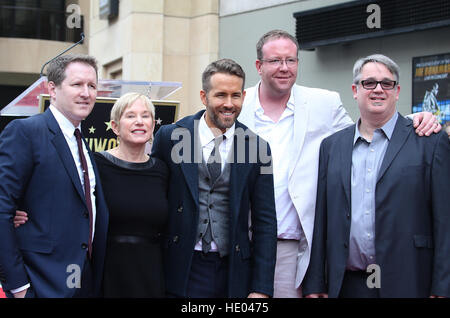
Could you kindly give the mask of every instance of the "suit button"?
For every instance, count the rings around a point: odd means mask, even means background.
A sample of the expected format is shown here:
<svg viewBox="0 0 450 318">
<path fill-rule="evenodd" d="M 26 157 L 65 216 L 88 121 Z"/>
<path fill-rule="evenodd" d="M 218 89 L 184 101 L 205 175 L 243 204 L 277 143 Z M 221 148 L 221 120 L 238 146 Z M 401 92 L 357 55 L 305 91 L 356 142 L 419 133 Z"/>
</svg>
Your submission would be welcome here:
<svg viewBox="0 0 450 318">
<path fill-rule="evenodd" d="M 178 207 L 177 211 L 181 213 L 183 210 L 183 206 L 179 206 L 181 207 Z"/>
<path fill-rule="evenodd" d="M 209 207 L 209 209 L 212 209 L 213 208 L 213 204 L 210 204 Z"/>
<path fill-rule="evenodd" d="M 81 246 L 82 249 L 87 249 L 88 247 L 89 246 L 85 243 L 82 243 Z"/>
<path fill-rule="evenodd" d="M 346 248 L 348 248 L 348 243 L 346 241 L 344 244 L 345 249 Z"/>
<path fill-rule="evenodd" d="M 173 237 L 173 242 L 176 243 L 179 241 L 179 237 L 177 235 Z"/>
<path fill-rule="evenodd" d="M 205 224 L 209 223 L 208 222 L 208 219 L 206 219 L 202 222 Z"/>
<path fill-rule="evenodd" d="M 240 251 L 240 246 L 237 244 L 235 247 L 235 251 L 238 252 Z"/>
</svg>

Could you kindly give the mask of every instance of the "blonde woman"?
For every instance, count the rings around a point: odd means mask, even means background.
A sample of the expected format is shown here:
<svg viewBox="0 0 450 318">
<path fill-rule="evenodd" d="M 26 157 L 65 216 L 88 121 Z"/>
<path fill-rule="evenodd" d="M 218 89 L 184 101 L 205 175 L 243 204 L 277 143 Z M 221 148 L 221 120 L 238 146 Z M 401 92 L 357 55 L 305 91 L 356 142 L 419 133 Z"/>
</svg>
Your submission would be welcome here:
<svg viewBox="0 0 450 318">
<path fill-rule="evenodd" d="M 159 239 L 167 221 L 167 192 L 168 170 L 164 162 L 156 158 L 152 158 L 145 151 L 147 143 L 153 138 L 155 110 L 153 104 L 146 96 L 136 93 L 127 93 L 117 100 L 111 111 L 111 126 L 118 139 L 118 146 L 108 151 L 94 154 L 104 189 L 106 201 L 110 212 L 110 219 L 105 264 L 103 287 L 104 297 L 164 297 L 164 275 L 162 261 L 162 246 Z"/>
</svg>

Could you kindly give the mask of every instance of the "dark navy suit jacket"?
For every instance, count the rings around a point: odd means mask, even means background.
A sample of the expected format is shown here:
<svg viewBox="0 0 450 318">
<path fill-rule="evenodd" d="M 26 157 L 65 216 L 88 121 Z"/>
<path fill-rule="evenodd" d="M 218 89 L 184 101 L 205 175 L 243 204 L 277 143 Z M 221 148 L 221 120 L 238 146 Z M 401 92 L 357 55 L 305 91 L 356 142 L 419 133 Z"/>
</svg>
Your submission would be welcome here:
<svg viewBox="0 0 450 318">
<path fill-rule="evenodd" d="M 84 264 L 89 233 L 89 219 L 81 182 L 69 147 L 57 122 L 49 109 L 42 114 L 11 122 L 3 131 L 0 138 L 0 278 L 4 290 L 16 289 L 30 282 L 36 297 L 70 297 L 74 295 L 78 272 L 82 273 Z M 88 149 L 96 179 L 96 221 L 92 260 L 96 294 L 100 291 L 105 249 L 108 220 L 108 212 L 94 159 Z M 17 208 L 28 212 L 29 221 L 15 230 L 12 221 Z"/>
<path fill-rule="evenodd" d="M 271 296 L 273 292 L 273 282 L 276 257 L 277 225 L 275 210 L 273 182 L 270 151 L 268 144 L 254 134 L 244 125 L 236 121 L 233 150 L 235 163 L 231 163 L 230 182 L 230 239 L 228 293 L 229 297 L 247 297 L 250 292 L 260 292 Z M 167 293 L 181 297 L 186 297 L 187 287 L 194 247 L 198 240 L 196 236 L 199 219 L 198 162 L 202 160 L 201 153 L 196 157 L 197 142 L 194 132 L 196 126 L 195 122 L 199 120 L 205 111 L 202 111 L 192 116 L 186 117 L 174 124 L 161 127 L 156 134 L 152 154 L 166 162 L 170 171 L 169 202 L 169 219 L 167 232 L 165 259 L 166 283 Z M 261 146 L 268 155 L 264 161 L 257 155 Z M 240 139 L 236 133 L 246 131 L 248 136 Z M 249 220 L 251 220 L 252 240 L 249 239 Z"/>
<path fill-rule="evenodd" d="M 447 135 L 443 132 L 426 137 L 421 137 L 415 134 L 411 121 L 399 116 L 380 169 L 377 179 L 375 198 L 375 251 L 376 263 L 380 269 L 380 283 L 379 296 L 384 297 L 427 297 L 434 295 L 450 297 L 450 143 Z M 326 292 L 331 297 L 338 297 L 341 288 L 348 256 L 351 216 L 351 172 L 353 141 L 355 129 L 354 125 L 325 139 L 321 144 L 317 201 L 311 261 L 303 285 L 303 294 Z"/>
</svg>

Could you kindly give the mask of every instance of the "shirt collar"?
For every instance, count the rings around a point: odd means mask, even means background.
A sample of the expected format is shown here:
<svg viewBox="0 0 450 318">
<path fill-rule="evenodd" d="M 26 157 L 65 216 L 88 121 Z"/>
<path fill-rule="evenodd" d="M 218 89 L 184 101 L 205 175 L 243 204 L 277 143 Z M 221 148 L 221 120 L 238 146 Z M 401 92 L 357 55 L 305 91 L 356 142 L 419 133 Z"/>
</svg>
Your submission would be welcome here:
<svg viewBox="0 0 450 318">
<path fill-rule="evenodd" d="M 205 119 L 206 113 L 206 111 L 201 117 L 199 123 L 199 127 L 198 127 L 201 146 L 204 147 L 208 144 L 215 139 L 215 137 L 211 130 L 208 126 Z M 235 123 L 229 128 L 228 128 L 224 134 L 227 140 L 232 140 L 233 134 L 234 136 L 235 127 Z"/>
<path fill-rule="evenodd" d="M 289 99 L 287 103 L 286 107 L 292 111 L 293 112 L 295 108 L 295 102 L 294 98 L 293 89 L 291 89 L 291 91 Z"/>
<path fill-rule="evenodd" d="M 380 128 L 379 128 L 385 135 L 389 141 L 391 140 L 392 136 L 398 117 L 398 113 L 396 111 L 393 116 Z M 361 120 L 362 119 L 359 119 L 356 125 L 354 138 L 353 143 L 354 146 L 355 144 L 359 138 L 364 139 L 364 137 L 360 134 L 359 127 Z"/>
<path fill-rule="evenodd" d="M 259 90 L 261 82 L 261 80 L 257 85 L 258 89 L 256 89 L 256 102 L 254 106 L 255 108 L 254 110 L 256 114 L 260 116 L 264 114 L 264 111 L 260 103 L 259 96 Z M 286 106 L 290 111 L 294 112 L 295 106 L 294 93 L 293 91 L 294 85 L 291 89 L 290 96 Z"/>
<path fill-rule="evenodd" d="M 81 132 L 81 124 L 80 124 L 76 127 L 74 127 L 72 123 L 54 106 L 50 104 L 49 108 L 56 120 L 63 133 L 66 137 L 70 138 L 75 135 L 74 134 L 76 128 L 80 129 Z"/>
</svg>

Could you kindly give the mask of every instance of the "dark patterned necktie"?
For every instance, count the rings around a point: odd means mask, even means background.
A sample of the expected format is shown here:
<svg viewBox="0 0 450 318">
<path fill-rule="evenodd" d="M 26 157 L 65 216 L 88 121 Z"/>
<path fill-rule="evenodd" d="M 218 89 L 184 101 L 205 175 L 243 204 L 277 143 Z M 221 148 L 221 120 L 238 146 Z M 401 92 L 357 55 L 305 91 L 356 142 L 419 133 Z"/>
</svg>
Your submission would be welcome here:
<svg viewBox="0 0 450 318">
<path fill-rule="evenodd" d="M 214 147 L 208 159 L 207 166 L 208 170 L 210 174 L 212 183 L 214 183 L 221 173 L 221 159 L 219 147 L 222 141 L 226 139 L 226 137 L 224 136 L 220 136 L 214 139 Z"/>
<path fill-rule="evenodd" d="M 222 141 L 226 139 L 224 135 L 215 138 L 214 143 L 214 147 L 208 159 L 207 166 L 211 179 L 211 187 L 217 179 L 221 174 L 221 159 L 219 147 Z M 211 226 L 209 222 L 206 231 L 202 239 L 202 249 L 203 253 L 207 253 L 211 248 L 212 235 L 211 230 Z"/>
</svg>

